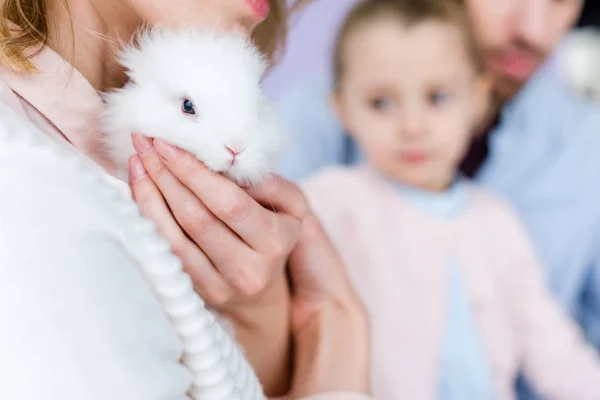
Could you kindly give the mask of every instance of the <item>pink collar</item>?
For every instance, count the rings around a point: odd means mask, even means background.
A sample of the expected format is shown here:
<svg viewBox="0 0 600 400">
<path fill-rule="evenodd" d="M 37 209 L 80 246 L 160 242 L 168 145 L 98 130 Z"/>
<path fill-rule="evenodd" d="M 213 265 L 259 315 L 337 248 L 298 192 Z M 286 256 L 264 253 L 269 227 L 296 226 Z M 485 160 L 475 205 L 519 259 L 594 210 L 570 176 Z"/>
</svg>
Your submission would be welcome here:
<svg viewBox="0 0 600 400">
<path fill-rule="evenodd" d="M 69 63 L 51 49 L 47 47 L 31 60 L 39 71 L 33 75 L 19 74 L 6 67 L 0 67 L 0 80 L 46 118 L 67 141 L 89 158 L 106 169 L 111 170 L 110 164 L 103 155 L 100 142 L 99 120 L 104 104 L 99 94 L 84 76 Z"/>
</svg>

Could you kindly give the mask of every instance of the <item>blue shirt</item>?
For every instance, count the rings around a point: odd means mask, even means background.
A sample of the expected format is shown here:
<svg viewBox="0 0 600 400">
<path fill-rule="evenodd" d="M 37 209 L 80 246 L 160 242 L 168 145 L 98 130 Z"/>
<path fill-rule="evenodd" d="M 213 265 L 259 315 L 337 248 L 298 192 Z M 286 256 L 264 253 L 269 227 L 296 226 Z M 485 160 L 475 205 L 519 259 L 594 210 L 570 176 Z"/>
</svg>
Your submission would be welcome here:
<svg viewBox="0 0 600 400">
<path fill-rule="evenodd" d="M 472 314 L 471 304 L 466 287 L 463 281 L 461 265 L 448 253 L 447 269 L 449 286 L 446 313 L 446 326 L 443 338 L 438 387 L 438 400 L 490 400 L 496 398 L 492 377 L 482 341 Z M 440 220 L 451 219 L 468 207 L 468 196 L 462 179 L 458 179 L 448 190 L 442 193 L 432 193 L 396 184 L 400 193 L 404 199 L 414 204 L 424 212 Z"/>
<path fill-rule="evenodd" d="M 491 134 L 488 158 L 475 179 L 513 205 L 524 222 L 539 256 L 549 287 L 562 306 L 582 327 L 588 340 L 600 350 L 600 106 L 579 98 L 566 87 L 560 73 L 560 52 L 556 53 L 536 74 L 502 111 L 499 124 Z M 279 170 L 283 176 L 298 181 L 327 165 L 343 163 L 355 163 L 361 159 L 360 151 L 345 136 L 328 104 L 330 91 L 326 78 L 294 91 L 280 106 L 281 117 L 291 139 L 288 151 L 282 158 Z"/>
<path fill-rule="evenodd" d="M 438 384 L 438 400 L 491 400 L 496 398 L 495 389 L 483 344 L 471 311 L 471 303 L 464 283 L 460 265 L 450 258 L 448 265 L 449 296 L 447 306 L 446 328 L 443 339 L 442 352 L 440 367 L 440 376 Z"/>
</svg>

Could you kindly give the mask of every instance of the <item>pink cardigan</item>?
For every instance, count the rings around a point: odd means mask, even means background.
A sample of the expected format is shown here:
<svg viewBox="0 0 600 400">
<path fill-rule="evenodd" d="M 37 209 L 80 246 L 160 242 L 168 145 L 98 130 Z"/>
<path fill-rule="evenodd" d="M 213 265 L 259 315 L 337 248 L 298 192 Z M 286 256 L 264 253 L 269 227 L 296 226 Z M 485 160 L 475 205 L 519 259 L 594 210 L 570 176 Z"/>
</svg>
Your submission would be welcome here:
<svg viewBox="0 0 600 400">
<path fill-rule="evenodd" d="M 577 328 L 562 312 L 546 290 L 529 242 L 519 221 L 506 205 L 477 187 L 468 187 L 469 208 L 453 219 L 442 221 L 431 218 L 402 199 L 397 191 L 369 167 L 329 169 L 307 181 L 304 187 L 310 202 L 346 263 L 350 277 L 370 313 L 372 328 L 372 385 L 374 397 L 380 399 L 433 400 L 437 398 L 436 388 L 440 361 L 447 285 L 445 257 L 452 255 L 458 259 L 472 303 L 473 314 L 485 348 L 498 398 L 504 400 L 515 399 L 513 386 L 516 374 L 521 367 L 534 386 L 549 399 L 570 400 L 600 400 L 600 363 L 593 349 L 585 343 Z"/>
</svg>

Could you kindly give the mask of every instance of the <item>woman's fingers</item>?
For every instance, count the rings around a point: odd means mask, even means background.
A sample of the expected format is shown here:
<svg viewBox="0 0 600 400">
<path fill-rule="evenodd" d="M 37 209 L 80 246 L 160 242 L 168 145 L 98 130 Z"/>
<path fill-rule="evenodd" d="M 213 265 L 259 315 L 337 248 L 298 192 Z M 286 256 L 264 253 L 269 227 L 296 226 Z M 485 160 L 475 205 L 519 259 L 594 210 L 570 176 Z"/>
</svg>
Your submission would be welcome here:
<svg viewBox="0 0 600 400">
<path fill-rule="evenodd" d="M 195 244 L 188 240 L 189 245 L 181 246 L 173 251 L 183 262 L 185 271 L 190 275 L 196 291 L 207 303 L 215 306 L 227 303 L 234 296 L 235 291 L 231 286 L 219 273 L 212 264 L 210 260 Z"/>
<path fill-rule="evenodd" d="M 189 153 L 176 148 L 157 138 L 154 142 L 157 150 L 168 168 L 185 186 L 189 188 L 214 215 L 228 226 L 243 240 L 252 248 L 262 253 L 267 253 L 278 259 L 282 254 L 287 254 L 297 239 L 300 228 L 300 218 L 295 221 L 293 216 L 282 214 L 287 211 L 283 209 L 281 214 L 265 209 L 236 184 L 228 179 L 210 170 Z M 273 205 L 280 203 L 275 194 L 275 201 Z M 271 189 L 276 190 L 279 186 L 274 184 Z"/>
<path fill-rule="evenodd" d="M 165 165 L 154 148 L 149 148 L 139 155 L 147 172 L 166 201 L 171 212 L 177 222 L 189 236 L 202 250 L 228 283 L 244 295 L 253 295 L 261 291 L 266 285 L 270 277 L 272 269 L 269 264 L 262 259 L 261 255 L 247 245 L 223 222 L 212 213 L 203 202 L 170 171 Z M 194 270 L 196 266 L 188 265 L 188 269 Z M 252 201 L 242 190 L 241 193 Z"/>
<path fill-rule="evenodd" d="M 226 301 L 231 297 L 233 290 L 218 273 L 207 256 L 192 242 L 186 236 L 174 219 L 160 192 L 146 171 L 139 155 L 133 155 L 129 161 L 130 181 L 134 197 L 140 208 L 142 214 L 154 222 L 161 235 L 171 244 L 172 250 L 183 262 L 199 294 L 207 301 L 212 304 L 220 304 Z"/>
<path fill-rule="evenodd" d="M 296 185 L 273 173 L 257 184 L 246 189 L 246 192 L 257 201 L 267 208 L 270 207 L 277 211 L 286 213 L 299 219 L 303 219 L 308 211 L 308 207 L 306 198 L 300 188 Z"/>
<path fill-rule="evenodd" d="M 133 155 L 129 161 L 130 180 L 132 187 L 133 195 L 143 215 L 152 220 L 163 237 L 167 238 L 171 244 L 183 243 L 186 239 L 180 228 L 174 222 L 170 216 L 169 209 L 164 201 L 160 192 L 148 175 L 138 155 Z"/>
</svg>

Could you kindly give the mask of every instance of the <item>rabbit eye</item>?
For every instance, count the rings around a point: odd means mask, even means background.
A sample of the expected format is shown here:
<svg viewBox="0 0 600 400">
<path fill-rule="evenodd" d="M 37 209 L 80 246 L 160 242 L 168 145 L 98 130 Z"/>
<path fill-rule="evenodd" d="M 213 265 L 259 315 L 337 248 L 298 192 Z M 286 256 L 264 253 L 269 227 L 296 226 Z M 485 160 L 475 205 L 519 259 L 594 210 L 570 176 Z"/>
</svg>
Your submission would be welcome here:
<svg viewBox="0 0 600 400">
<path fill-rule="evenodd" d="M 186 114 L 193 115 L 196 113 L 194 104 L 191 100 L 187 99 L 183 99 L 182 102 L 182 111 Z"/>
</svg>

